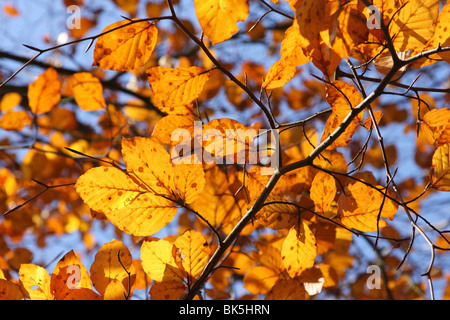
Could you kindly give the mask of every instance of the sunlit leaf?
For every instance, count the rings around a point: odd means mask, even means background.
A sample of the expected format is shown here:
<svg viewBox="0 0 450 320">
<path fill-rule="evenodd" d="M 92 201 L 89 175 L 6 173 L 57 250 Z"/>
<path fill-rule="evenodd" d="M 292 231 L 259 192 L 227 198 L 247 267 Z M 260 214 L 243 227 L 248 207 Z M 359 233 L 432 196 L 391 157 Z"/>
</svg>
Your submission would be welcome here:
<svg viewBox="0 0 450 320">
<path fill-rule="evenodd" d="M 105 69 L 120 71 L 130 71 L 138 68 L 142 66 L 149 60 L 151 56 L 157 41 L 158 30 L 155 25 L 145 21 L 131 23 L 130 21 L 124 20 L 112 24 L 106 27 L 101 33 L 106 33 L 98 38 L 95 45 L 93 65 Z"/>
<path fill-rule="evenodd" d="M 432 159 L 431 176 L 432 187 L 433 187 L 441 191 L 450 191 L 450 143 L 441 146 L 437 148 L 434 154 Z"/>
<path fill-rule="evenodd" d="M 313 200 L 315 204 L 318 211 L 319 212 L 323 213 L 327 212 L 331 204 L 335 197 L 337 189 L 335 181 L 333 176 L 322 171 L 319 171 L 315 176 L 311 186 L 310 193 L 311 200 Z"/>
<path fill-rule="evenodd" d="M 34 82 L 29 85 L 28 90 L 28 99 L 31 110 L 34 114 L 38 115 L 47 112 L 51 110 L 57 105 L 60 100 L 61 96 L 61 83 L 58 77 L 57 71 L 53 68 L 49 68 L 41 74 L 39 76 Z"/>
<path fill-rule="evenodd" d="M 27 291 L 28 297 L 32 300 L 52 300 L 53 296 L 50 285 L 51 280 L 49 275 L 47 271 L 42 267 L 37 265 L 31 264 L 22 264 L 19 270 L 19 278 L 21 286 Z"/>
<path fill-rule="evenodd" d="M 28 126 L 31 124 L 32 120 L 30 116 L 27 112 L 22 110 L 18 111 L 10 110 L 12 111 L 8 111 L 1 116 L 0 121 L 0 128 L 5 129 L 3 130 L 19 131 Z"/>
<path fill-rule="evenodd" d="M 105 100 L 103 96 L 103 88 L 101 83 L 99 79 L 90 73 L 86 72 L 81 72 L 73 75 L 72 84 L 72 88 L 74 96 L 75 102 L 79 105 L 81 109 L 89 111 L 99 110 L 105 108 Z"/>
</svg>

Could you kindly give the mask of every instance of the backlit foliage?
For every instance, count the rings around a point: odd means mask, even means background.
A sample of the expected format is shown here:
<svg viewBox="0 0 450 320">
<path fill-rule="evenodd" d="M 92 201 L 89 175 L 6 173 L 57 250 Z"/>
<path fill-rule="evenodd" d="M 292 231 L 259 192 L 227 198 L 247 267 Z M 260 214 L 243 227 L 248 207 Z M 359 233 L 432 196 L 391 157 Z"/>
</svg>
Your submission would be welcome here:
<svg viewBox="0 0 450 320">
<path fill-rule="evenodd" d="M 1 67 L 0 153 L 0 299 L 200 299 L 408 299 L 449 298 L 448 229 L 450 178 L 450 111 L 449 106 L 450 2 L 434 0 L 291 0 L 269 1 L 225 0 L 135 1 L 105 1 L 124 17 L 104 26 L 97 17 L 108 14 L 84 1 L 64 1 L 64 6 L 78 5 L 83 13 L 79 29 L 70 29 L 70 41 L 57 45 L 49 38 L 45 50 L 32 43 L 25 45 L 36 56 L 28 58 L 0 51 L 1 61 L 17 61 L 25 65 L 16 72 Z M 33 253 L 73 234 L 79 234 L 81 246 L 56 251 L 45 261 L 37 261 Z M 372 275 L 365 270 L 372 265 L 379 266 L 380 288 L 368 287 Z M 20 7 L 5 3 L 2 13 L 9 19 L 22 17 Z M 87 67 L 73 68 L 65 65 L 73 54 L 88 61 Z M 61 64 L 41 59 L 43 54 L 64 56 Z M 29 80 L 23 69 L 40 70 Z M 436 293 L 432 283 L 439 282 L 443 293 Z M 432 257 L 424 258 L 423 246 Z"/>
</svg>

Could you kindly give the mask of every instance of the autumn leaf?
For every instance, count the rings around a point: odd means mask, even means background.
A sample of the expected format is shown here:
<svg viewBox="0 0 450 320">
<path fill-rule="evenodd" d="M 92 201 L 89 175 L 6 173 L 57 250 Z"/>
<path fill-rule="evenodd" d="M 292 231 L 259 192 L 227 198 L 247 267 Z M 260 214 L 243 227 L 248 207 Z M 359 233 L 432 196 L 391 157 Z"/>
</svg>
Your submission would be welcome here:
<svg viewBox="0 0 450 320">
<path fill-rule="evenodd" d="M 185 272 L 179 268 L 179 263 L 180 257 L 177 253 L 175 245 L 164 239 L 158 239 L 160 240 L 144 241 L 141 247 L 141 257 L 143 269 L 151 279 L 160 282 L 179 282 L 183 283 L 185 276 Z"/>
<path fill-rule="evenodd" d="M 163 281 L 165 282 L 155 282 L 152 286 L 149 292 L 151 296 L 152 300 L 178 300 L 185 292 L 187 288 L 184 283 L 175 281 L 173 282 Z"/>
<path fill-rule="evenodd" d="M 450 19 L 450 3 L 447 2 L 442 9 L 439 15 L 433 36 L 428 46 L 430 49 L 438 47 L 438 46 L 443 47 L 450 46 L 450 36 L 448 30 L 448 22 Z M 450 63 L 450 52 L 442 52 L 438 55 L 448 63 Z"/>
<path fill-rule="evenodd" d="M 213 44 L 219 43 L 229 39 L 234 34 L 239 30 L 237 24 L 237 22 L 245 20 L 249 13 L 249 6 L 247 0 L 194 0 L 194 4 L 197 17 L 200 24 L 206 37 L 210 39 Z"/>
<path fill-rule="evenodd" d="M 323 142 L 329 135 L 335 131 L 351 111 L 354 108 L 361 103 L 362 99 L 356 88 L 340 80 L 326 85 L 327 89 L 327 101 L 330 105 L 332 109 L 332 112 L 327 121 L 322 135 L 321 142 Z M 346 146 L 362 121 L 362 116 L 358 115 L 335 141 L 329 145 L 328 150 L 334 149 L 338 147 Z"/>
<path fill-rule="evenodd" d="M 42 267 L 37 265 L 31 264 L 21 264 L 19 271 L 19 278 L 21 287 L 27 292 L 27 296 L 32 300 L 52 300 L 53 296 L 50 285 L 51 281 L 50 277 L 47 271 Z"/>
<path fill-rule="evenodd" d="M 299 218 L 300 213 L 298 208 L 294 205 L 288 203 L 278 196 L 273 195 L 269 195 L 264 206 L 257 213 L 255 217 L 260 224 L 264 226 L 275 230 L 282 229 L 288 229 L 295 225 Z"/>
<path fill-rule="evenodd" d="M 152 133 L 152 137 L 158 140 L 161 144 L 172 145 L 176 145 L 182 143 L 189 143 L 189 149 L 191 146 L 191 141 L 194 137 L 195 131 L 195 121 L 198 119 L 192 115 L 181 115 L 169 114 L 159 120 L 154 128 Z"/>
<path fill-rule="evenodd" d="M 267 89 L 272 89 L 281 87 L 287 83 L 294 75 L 298 66 L 306 63 L 310 60 L 304 56 L 299 39 L 299 28 L 297 24 L 297 20 L 294 20 L 293 25 L 287 29 L 284 40 L 283 40 L 280 51 L 281 58 L 271 66 L 262 86 Z"/>
<path fill-rule="evenodd" d="M 174 244 L 180 252 L 182 259 L 182 265 L 185 272 L 189 275 L 190 279 L 189 283 L 191 283 L 201 274 L 209 259 L 210 253 L 210 248 L 204 237 L 200 232 L 191 229 L 186 231 L 180 236 L 175 240 Z"/>
<path fill-rule="evenodd" d="M 0 128 L 5 129 L 3 130 L 19 131 L 28 126 L 31 124 L 32 120 L 30 116 L 27 112 L 22 110 L 18 111 L 10 110 L 12 111 L 8 111 L 1 116 L 0 121 Z"/>
<path fill-rule="evenodd" d="M 399 10 L 398 14 L 394 15 L 389 30 L 390 34 L 393 39 L 393 44 L 396 50 L 400 52 L 411 50 L 418 47 L 422 47 L 426 45 L 428 41 L 432 38 L 439 13 L 439 5 L 438 1 L 432 0 L 409 0 Z"/>
<path fill-rule="evenodd" d="M 174 180 L 175 186 L 179 193 L 181 198 L 185 201 L 186 204 L 191 204 L 198 198 L 200 194 L 203 190 L 206 184 L 205 173 L 202 164 L 197 164 L 193 163 L 189 164 L 182 164 L 184 163 L 174 165 Z"/>
<path fill-rule="evenodd" d="M 269 292 L 273 287 L 279 278 L 279 272 L 264 266 L 254 266 L 248 270 L 244 277 L 244 288 L 254 294 L 265 294 Z"/>
<path fill-rule="evenodd" d="M 173 114 L 175 109 L 180 107 L 188 105 L 200 95 L 206 82 L 209 80 L 210 74 L 207 70 L 194 66 L 190 67 L 180 67 L 175 69 L 159 66 L 148 69 L 147 72 L 148 80 L 153 94 L 152 101 L 161 111 Z"/>
<path fill-rule="evenodd" d="M 295 277 L 290 279 L 280 279 L 275 283 L 270 292 L 266 295 L 266 300 L 306 300 L 306 293 L 304 285 L 299 281 Z"/>
<path fill-rule="evenodd" d="M 423 134 L 425 138 L 431 145 L 440 146 L 450 142 L 450 108 L 441 108 L 439 109 L 434 109 L 427 112 L 424 116 L 420 125 L 420 130 L 419 134 Z"/>
<path fill-rule="evenodd" d="M 86 72 L 81 72 L 73 75 L 72 84 L 72 88 L 74 96 L 75 102 L 79 105 L 81 109 L 89 111 L 99 110 L 105 108 L 106 103 L 103 94 L 103 88 L 101 83 L 99 79 L 90 73 Z"/>
<path fill-rule="evenodd" d="M 431 173 L 430 171 L 431 177 L 432 187 L 438 190 L 443 191 L 450 191 L 450 143 L 446 143 L 448 144 L 442 145 L 437 148 L 433 155 L 432 162 Z"/>
<path fill-rule="evenodd" d="M 95 45 L 93 65 L 105 69 L 120 71 L 131 71 L 143 66 L 149 60 L 151 56 L 157 41 L 158 30 L 155 25 L 145 21 L 131 23 L 130 21 L 124 20 L 112 24 L 106 27 L 102 32 L 103 35 L 98 38 Z"/>
<path fill-rule="evenodd" d="M 304 221 L 299 225 L 295 225 L 289 230 L 288 234 L 283 242 L 282 249 L 281 247 L 282 262 L 290 276 L 293 277 L 300 275 L 302 271 L 313 266 L 317 255 L 317 247 L 315 237 L 308 225 Z"/>
<path fill-rule="evenodd" d="M 18 284 L 12 282 L 5 279 L 0 279 L 0 300 L 22 300 L 26 299 Z"/>
<path fill-rule="evenodd" d="M 136 271 L 132 262 L 132 257 L 128 249 L 121 241 L 115 239 L 105 244 L 96 252 L 95 259 L 90 268 L 90 273 L 93 284 L 97 291 L 102 295 L 106 295 L 109 285 L 113 283 L 109 289 L 110 291 L 116 291 L 117 287 L 125 289 L 118 295 L 122 298 L 125 296 L 131 296 L 134 288 L 134 283 L 136 275 Z M 114 282 L 120 283 L 123 286 L 121 287 Z M 132 292 L 127 292 L 129 287 Z"/>
<path fill-rule="evenodd" d="M 370 232 L 375 231 L 387 225 L 386 221 L 382 219 L 378 219 L 378 217 L 392 220 L 397 212 L 398 205 L 373 188 L 359 181 L 349 183 L 345 188 L 345 193 L 341 194 L 338 199 L 338 205 L 341 222 L 347 227 L 356 229 L 363 232 Z"/>
<path fill-rule="evenodd" d="M 127 157 L 127 161 L 136 161 L 130 163 L 130 175 L 114 167 L 98 167 L 90 169 L 77 180 L 76 187 L 77 192 L 88 206 L 93 210 L 105 214 L 108 219 L 121 230 L 134 235 L 152 235 L 170 222 L 176 213 L 174 202 L 164 197 L 154 194 L 157 190 L 167 194 L 168 190 L 157 177 L 160 173 L 164 175 L 162 170 L 155 175 L 151 170 L 159 166 L 150 168 L 143 161 L 139 154 Z M 171 162 L 161 163 L 162 169 L 172 170 Z M 163 181 L 169 182 L 172 178 L 167 176 L 162 177 Z M 153 151 L 148 149 L 139 151 L 151 153 Z M 155 153 L 153 160 L 158 159 Z M 131 140 L 131 147 L 134 140 Z M 156 190 L 151 190 L 152 186 Z"/>
<path fill-rule="evenodd" d="M 53 68 L 49 68 L 41 74 L 39 76 L 34 82 L 29 85 L 28 90 L 28 99 L 31 110 L 34 114 L 39 115 L 47 112 L 53 109 L 57 105 L 60 100 L 61 96 L 61 83 L 58 77 L 57 71 Z"/>
<path fill-rule="evenodd" d="M 311 200 L 313 200 L 316 206 L 318 212 L 326 213 L 330 207 L 335 197 L 337 189 L 335 181 L 333 176 L 322 171 L 319 171 L 315 176 L 311 186 L 310 192 Z"/>
</svg>

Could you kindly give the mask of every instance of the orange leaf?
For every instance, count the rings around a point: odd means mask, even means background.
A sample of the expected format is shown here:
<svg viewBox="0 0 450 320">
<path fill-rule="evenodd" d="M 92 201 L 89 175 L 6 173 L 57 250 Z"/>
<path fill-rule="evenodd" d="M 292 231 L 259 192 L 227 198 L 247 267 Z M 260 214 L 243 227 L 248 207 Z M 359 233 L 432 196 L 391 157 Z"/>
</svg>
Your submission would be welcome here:
<svg viewBox="0 0 450 320">
<path fill-rule="evenodd" d="M 73 291 L 77 291 L 82 288 L 92 290 L 91 280 L 87 270 L 81 262 L 78 256 L 71 250 L 60 259 L 54 269 L 51 275 L 51 289 L 56 300 L 63 300 L 74 294 Z"/>
<path fill-rule="evenodd" d="M 30 107 L 32 112 L 37 115 L 47 112 L 51 110 L 57 105 L 60 100 L 61 96 L 61 83 L 58 77 L 57 71 L 53 68 L 49 68 L 41 74 L 39 76 L 34 82 L 29 85 L 28 90 L 28 98 Z"/>
<path fill-rule="evenodd" d="M 148 80 L 152 90 L 153 96 L 153 102 L 161 111 L 173 114 L 175 109 L 181 106 L 189 105 L 191 102 L 199 97 L 205 84 L 210 79 L 210 73 L 198 67 L 180 67 L 175 69 L 160 66 L 147 69 Z"/>
<path fill-rule="evenodd" d="M 301 225 L 296 225 L 291 228 L 282 245 L 281 252 L 282 258 L 282 262 L 290 276 L 293 277 L 300 275 L 302 271 L 313 266 L 317 255 L 317 247 L 315 237 L 307 224 L 302 221 Z"/>
<path fill-rule="evenodd" d="M 296 206 L 290 204 L 283 200 L 281 197 L 273 195 L 269 195 L 266 202 L 271 204 L 264 205 L 261 209 L 255 216 L 255 217 L 260 224 L 264 226 L 275 230 L 282 229 L 291 228 L 298 221 L 300 213 Z"/>
<path fill-rule="evenodd" d="M 298 66 L 306 63 L 310 61 L 304 55 L 301 46 L 299 36 L 299 28 L 296 20 L 294 20 L 293 25 L 287 29 L 284 40 L 283 40 L 280 51 L 281 58 L 271 66 L 262 87 L 268 89 L 272 89 L 280 87 L 287 83 L 294 75 Z"/>
<path fill-rule="evenodd" d="M 127 247 L 120 241 L 115 239 L 110 242 L 106 243 L 99 249 L 91 266 L 90 271 L 92 281 L 96 289 L 100 294 L 105 295 L 108 287 L 111 283 L 116 281 L 121 284 L 123 289 L 119 295 L 122 300 L 124 293 L 129 296 L 133 293 L 127 291 L 130 284 L 131 291 L 134 287 L 134 282 L 136 275 L 136 271 L 132 262 L 132 257 Z M 120 286 L 112 284 L 111 291 L 117 290 Z M 127 272 L 127 270 L 130 274 L 130 277 Z"/>
<path fill-rule="evenodd" d="M 432 161 L 431 175 L 432 187 L 437 189 L 441 191 L 450 191 L 450 143 L 441 146 L 437 148 L 433 156 Z"/>
<path fill-rule="evenodd" d="M 114 23 L 106 27 L 101 33 L 107 33 L 99 37 L 96 43 L 94 51 L 94 58 L 93 65 L 105 69 L 120 71 L 132 71 L 144 65 L 149 60 L 151 56 L 157 41 L 158 30 L 155 25 L 146 21 L 131 23 L 127 20 Z"/>
<path fill-rule="evenodd" d="M 279 278 L 280 274 L 279 272 L 264 266 L 254 266 L 248 270 L 244 277 L 244 288 L 251 292 L 253 294 L 265 294 L 269 292 L 273 287 Z"/>
<path fill-rule="evenodd" d="M 294 278 L 292 279 L 279 279 L 275 284 L 271 290 L 266 296 L 266 300 L 305 300 L 306 296 L 306 292 L 303 283 Z"/>
<path fill-rule="evenodd" d="M 27 112 L 22 110 L 18 111 L 10 110 L 12 111 L 8 111 L 1 116 L 0 121 L 0 128 L 5 129 L 3 130 L 19 131 L 23 129 L 25 127 L 30 125 L 32 121 L 31 117 L 30 116 Z"/>
<path fill-rule="evenodd" d="M 178 164 L 174 165 L 175 185 L 180 194 L 181 198 L 188 204 L 193 203 L 197 199 L 199 195 L 203 190 L 206 184 L 205 175 L 202 164 Z"/>
<path fill-rule="evenodd" d="M 75 101 L 79 105 L 81 109 L 85 110 L 90 111 L 98 110 L 104 108 L 106 104 L 103 95 L 103 88 L 101 83 L 99 79 L 88 72 L 81 72 L 73 75 L 72 86 Z"/>
<path fill-rule="evenodd" d="M 420 126 L 421 132 L 425 138 L 431 145 L 440 146 L 450 142 L 450 108 L 441 108 L 439 109 L 434 109 L 426 113 Z"/>
<path fill-rule="evenodd" d="M 338 199 L 339 214 L 342 222 L 346 227 L 355 229 L 364 232 L 369 232 L 374 231 L 387 225 L 386 221 L 382 219 L 378 220 L 378 214 L 382 218 L 393 219 L 397 211 L 398 207 L 393 201 L 387 198 L 383 199 L 384 195 L 363 183 L 358 181 L 350 183 L 345 187 L 345 193 L 341 194 Z"/>
<path fill-rule="evenodd" d="M 149 293 L 150 293 L 152 300 L 177 300 L 185 293 L 186 289 L 186 285 L 182 282 L 155 282 L 151 288 Z"/>
<path fill-rule="evenodd" d="M 19 93 L 15 92 L 7 92 L 9 93 L 4 94 L 0 102 L 0 111 L 2 112 L 9 111 L 21 103 L 22 99 L 22 97 Z"/>
<path fill-rule="evenodd" d="M 335 197 L 337 189 L 334 177 L 320 170 L 315 176 L 311 186 L 310 192 L 310 196 L 316 206 L 318 212 L 322 213 L 326 213 L 330 207 Z"/>
<path fill-rule="evenodd" d="M 20 288 L 20 286 L 15 283 L 12 282 L 5 279 L 0 279 L 0 300 L 24 300 L 24 295 Z"/>
<path fill-rule="evenodd" d="M 210 39 L 213 44 L 219 43 L 229 39 L 235 33 L 239 30 L 237 24 L 237 22 L 245 20 L 249 13 L 249 9 L 248 0 L 194 0 L 196 15 L 206 37 Z"/>
<path fill-rule="evenodd" d="M 348 84 L 343 81 L 340 80 L 334 81 L 332 85 L 327 84 L 327 101 L 330 105 L 332 109 L 332 113 L 327 120 L 321 140 L 322 142 L 337 129 L 351 111 L 351 109 L 356 107 L 362 102 L 362 98 L 355 87 Z M 342 146 L 346 146 L 357 129 L 359 124 L 362 123 L 362 116 L 358 115 L 345 130 L 327 149 L 331 150 Z"/>
</svg>

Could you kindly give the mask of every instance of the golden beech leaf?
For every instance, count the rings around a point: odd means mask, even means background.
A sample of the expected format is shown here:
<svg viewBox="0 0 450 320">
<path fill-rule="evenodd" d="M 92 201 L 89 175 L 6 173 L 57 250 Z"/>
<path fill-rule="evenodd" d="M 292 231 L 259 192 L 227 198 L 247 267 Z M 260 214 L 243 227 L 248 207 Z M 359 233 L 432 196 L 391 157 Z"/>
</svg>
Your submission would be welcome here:
<svg viewBox="0 0 450 320">
<path fill-rule="evenodd" d="M 101 83 L 99 79 L 88 72 L 74 73 L 71 83 L 75 101 L 81 109 L 89 111 L 99 110 L 105 108 L 106 104 L 103 95 L 103 88 Z"/>
<path fill-rule="evenodd" d="M 124 292 L 126 296 L 131 296 L 136 276 L 136 271 L 134 266 L 132 263 L 132 257 L 127 247 L 120 241 L 115 239 L 110 242 L 106 243 L 99 249 L 91 266 L 90 271 L 92 281 L 95 288 L 100 294 L 105 296 L 107 289 L 112 282 L 117 281 L 125 288 L 118 296 L 124 297 Z M 121 287 L 113 283 L 110 294 Z M 131 292 L 127 292 L 129 287 L 130 287 Z"/>
<path fill-rule="evenodd" d="M 161 144 L 170 145 L 176 145 L 180 143 L 189 143 L 189 148 L 191 145 L 191 141 L 194 137 L 194 122 L 197 118 L 192 115 L 183 115 L 169 114 L 159 120 L 154 128 L 152 133 L 152 137 L 159 141 Z"/>
<path fill-rule="evenodd" d="M 186 285 L 182 282 L 170 282 L 164 281 L 166 282 L 155 282 L 151 288 L 149 292 L 151 296 L 152 300 L 177 300 L 185 293 L 186 289 Z"/>
<path fill-rule="evenodd" d="M 450 46 L 450 36 L 448 31 L 450 18 L 450 4 L 448 1 L 442 9 L 439 15 L 437 23 L 433 37 L 429 45 L 430 49 L 433 48 L 437 48 L 438 46 L 445 47 Z M 450 52 L 442 52 L 438 55 L 448 63 L 450 63 Z"/>
<path fill-rule="evenodd" d="M 338 210 L 341 221 L 346 227 L 355 229 L 364 232 L 372 232 L 387 225 L 386 221 L 382 219 L 378 220 L 378 216 L 392 220 L 394 218 L 398 208 L 398 205 L 391 200 L 387 198 L 381 193 L 361 182 L 357 181 L 348 184 L 345 188 L 345 192 L 340 195 L 338 199 Z"/>
<path fill-rule="evenodd" d="M 155 25 L 146 21 L 136 22 L 132 22 L 125 20 L 111 24 L 104 29 L 101 33 L 106 33 L 97 39 L 94 51 L 94 58 L 93 65 L 105 69 L 120 71 L 131 71 L 143 66 L 150 58 L 157 42 L 158 30 Z"/>
<path fill-rule="evenodd" d="M 64 300 L 71 296 L 73 297 L 74 293 L 73 291 L 77 291 L 82 288 L 90 290 L 93 290 L 89 273 L 73 250 L 71 250 L 60 259 L 54 269 L 51 275 L 51 289 L 56 300 Z"/>
<path fill-rule="evenodd" d="M 22 97 L 19 93 L 15 92 L 9 92 L 5 94 L 4 94 L 0 101 L 0 111 L 3 112 L 9 111 L 20 104 L 22 101 Z"/>
<path fill-rule="evenodd" d="M 299 29 L 297 24 L 297 20 L 294 20 L 293 25 L 287 29 L 284 40 L 283 40 L 280 51 L 280 59 L 272 65 L 262 86 L 267 89 L 274 89 L 285 85 L 294 75 L 298 66 L 310 61 L 305 57 L 301 48 L 299 33 Z"/>
<path fill-rule="evenodd" d="M 210 79 L 210 72 L 201 68 L 193 66 L 189 67 L 170 68 L 158 66 L 159 67 L 153 67 L 147 70 L 148 81 L 151 87 L 153 96 L 152 101 L 160 110 L 169 114 L 173 113 L 180 106 L 186 106 L 199 97 L 205 84 Z"/>
<path fill-rule="evenodd" d="M 262 225 L 271 229 L 277 230 L 282 229 L 289 229 L 298 222 L 300 213 L 297 207 L 284 201 L 281 197 L 273 195 L 269 195 L 266 201 L 269 204 L 264 205 L 261 209 L 255 216 L 256 220 Z"/>
<path fill-rule="evenodd" d="M 247 127 L 234 119 L 224 118 L 214 119 L 203 125 L 203 133 L 204 161 L 208 164 L 212 162 L 217 163 L 231 163 L 242 164 L 246 162 L 253 163 L 257 163 L 257 153 L 254 144 L 254 138 L 257 134 L 256 130 Z"/>
<path fill-rule="evenodd" d="M 335 180 L 333 176 L 322 171 L 319 171 L 315 176 L 311 186 L 310 193 L 311 200 L 313 200 L 318 212 L 322 213 L 326 213 L 330 207 L 335 197 L 337 190 Z"/>
<path fill-rule="evenodd" d="M 183 282 L 185 278 L 185 271 L 179 268 L 180 258 L 175 245 L 168 241 L 163 239 L 158 240 L 146 241 L 142 243 L 140 254 L 141 254 L 142 266 L 144 270 L 151 279 L 158 282 Z"/>
<path fill-rule="evenodd" d="M 424 47 L 433 36 L 439 12 L 439 2 L 434 0 L 409 0 L 400 8 L 398 14 L 394 15 L 391 23 L 389 32 L 393 40 L 393 43 L 396 51 L 402 52 L 414 49 L 418 47 Z"/>
<path fill-rule="evenodd" d="M 351 111 L 351 109 L 356 107 L 362 102 L 362 98 L 355 87 L 348 84 L 343 81 L 339 80 L 327 85 L 327 101 L 330 105 L 332 109 L 332 112 L 327 121 L 322 135 L 321 142 L 322 142 L 337 129 Z M 361 114 L 355 118 L 345 130 L 326 150 L 331 150 L 339 147 L 346 146 L 357 129 L 360 123 L 363 123 L 363 118 Z"/>
<path fill-rule="evenodd" d="M 27 292 L 27 296 L 32 300 L 52 300 L 53 296 L 50 285 L 51 281 L 50 277 L 47 271 L 42 267 L 37 265 L 31 264 L 21 264 L 19 271 L 19 278 L 21 287 Z"/>
<path fill-rule="evenodd" d="M 104 300 L 125 300 L 127 296 L 127 290 L 126 288 L 120 280 L 116 279 L 110 279 L 104 291 L 103 296 Z"/>
<path fill-rule="evenodd" d="M 437 148 L 433 156 L 432 160 L 431 177 L 432 187 L 438 190 L 443 191 L 450 191 L 450 143 L 441 146 Z"/>
<path fill-rule="evenodd" d="M 5 129 L 3 130 L 19 131 L 23 129 L 25 127 L 30 125 L 32 121 L 31 117 L 30 116 L 27 112 L 22 110 L 18 111 L 11 110 L 6 112 L 1 116 L 0 121 L 0 128 Z"/>
<path fill-rule="evenodd" d="M 97 167 L 89 170 L 78 179 L 76 185 L 76 190 L 86 204 L 93 210 L 105 215 L 111 223 L 124 232 L 138 236 L 148 236 L 155 233 L 165 226 L 172 220 L 176 213 L 176 208 L 173 201 L 168 200 L 164 197 L 158 196 L 140 186 L 140 182 L 136 182 L 128 175 L 121 170 L 114 167 Z"/>
<path fill-rule="evenodd" d="M 182 259 L 182 265 L 185 271 L 190 277 L 191 282 L 193 281 L 201 274 L 209 259 L 210 253 L 210 248 L 204 237 L 200 232 L 191 229 L 186 231 L 174 241 L 174 245 L 179 249 Z"/>
<path fill-rule="evenodd" d="M 0 279 L 0 300 L 24 300 L 25 298 L 24 293 L 21 291 L 20 286 L 15 283 L 12 282 L 5 279 Z"/>
<path fill-rule="evenodd" d="M 450 108 L 441 108 L 439 109 L 433 109 L 427 112 L 423 118 L 420 127 L 420 132 L 431 145 L 440 146 L 450 142 Z"/>
<path fill-rule="evenodd" d="M 286 269 L 286 270 L 291 277 L 295 277 L 301 274 L 303 270 L 313 267 L 317 254 L 317 246 L 315 237 L 313 233 L 305 222 L 303 222 L 299 225 L 295 225 L 289 230 L 288 234 L 283 242 L 281 250 L 282 262 Z"/>
<path fill-rule="evenodd" d="M 28 95 L 29 105 L 31 110 L 34 114 L 39 115 L 47 112 L 51 110 L 57 105 L 60 100 L 61 96 L 61 83 L 58 77 L 57 71 L 53 68 L 49 68 L 41 74 L 38 77 L 34 82 L 29 85 L 28 90 Z"/>
<path fill-rule="evenodd" d="M 206 183 L 205 177 L 205 173 L 202 164 L 182 164 L 184 163 L 174 165 L 174 182 L 176 187 L 179 192 L 181 197 L 185 202 L 187 204 L 191 204 L 197 199 L 204 188 Z"/>
<path fill-rule="evenodd" d="M 292 278 L 290 279 L 279 279 L 275 284 L 271 290 L 267 295 L 265 299 L 268 300 L 306 300 L 306 293 L 304 284 L 300 282 L 297 278 Z"/>
<path fill-rule="evenodd" d="M 270 268 L 263 266 L 254 266 L 249 269 L 246 273 L 244 277 L 244 288 L 253 294 L 265 294 L 269 292 L 273 287 L 279 278 L 280 274 L 278 270 L 274 270 Z"/>
<path fill-rule="evenodd" d="M 133 16 L 137 13 L 136 12 L 138 5 L 139 1 L 137 0 L 113 0 L 115 4 L 121 8 L 124 11 Z"/>
<path fill-rule="evenodd" d="M 229 39 L 234 34 L 239 31 L 237 24 L 238 21 L 243 21 L 248 17 L 249 9 L 248 0 L 194 0 L 195 11 L 199 22 L 206 37 L 210 39 L 213 44 L 219 43 Z"/>
<path fill-rule="evenodd" d="M 128 171 L 144 189 L 148 190 L 158 195 L 164 195 L 173 199 L 175 190 L 174 181 L 174 171 L 169 154 L 163 146 L 156 140 L 152 138 L 135 137 L 130 139 L 123 138 L 122 143 L 122 152 L 124 161 Z"/>
</svg>

